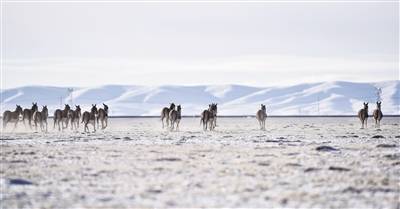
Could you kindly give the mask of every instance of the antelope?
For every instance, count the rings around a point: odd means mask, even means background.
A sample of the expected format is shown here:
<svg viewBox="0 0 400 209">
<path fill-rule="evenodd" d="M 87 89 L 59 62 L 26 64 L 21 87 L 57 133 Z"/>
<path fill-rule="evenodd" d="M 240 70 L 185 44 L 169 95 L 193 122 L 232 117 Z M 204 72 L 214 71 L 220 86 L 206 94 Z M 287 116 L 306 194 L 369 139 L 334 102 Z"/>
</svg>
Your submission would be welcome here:
<svg viewBox="0 0 400 209">
<path fill-rule="evenodd" d="M 61 131 L 61 127 L 62 127 L 62 129 L 68 128 L 69 113 L 70 107 L 68 104 L 66 104 L 64 110 L 57 109 L 54 113 L 54 123 L 53 128 L 54 130 L 57 123 L 58 127 L 58 130 Z M 66 124 L 66 127 L 64 127 L 64 124 Z M 61 126 L 60 125 L 61 122 Z"/>
<path fill-rule="evenodd" d="M 364 101 L 363 106 L 364 104 L 364 108 L 359 110 L 358 115 L 359 118 L 361 122 L 362 126 L 361 128 L 363 129 L 364 128 L 364 124 L 365 122 L 365 127 L 367 128 L 368 112 L 368 103 L 365 103 Z"/>
<path fill-rule="evenodd" d="M 41 131 L 42 131 L 46 130 L 44 131 L 48 132 L 48 126 L 47 122 L 48 114 L 48 110 L 47 106 L 43 106 L 41 112 L 37 111 L 35 113 L 33 116 L 33 120 L 35 125 L 36 132 L 37 131 L 38 123 L 40 126 Z"/>
<path fill-rule="evenodd" d="M 173 110 L 169 112 L 169 117 L 171 124 L 171 131 L 175 130 L 174 129 L 174 125 L 176 122 L 176 131 L 180 130 L 179 129 L 179 125 L 181 118 L 181 105 L 178 105 L 177 108 L 177 110 Z"/>
<path fill-rule="evenodd" d="M 200 124 L 204 125 L 203 126 L 203 130 L 207 130 L 208 126 L 210 130 L 212 130 L 214 129 L 216 125 L 217 109 L 217 104 L 211 103 L 213 104 L 210 104 L 208 109 L 203 111 L 201 114 L 201 117 Z"/>
<path fill-rule="evenodd" d="M 30 129 L 32 129 L 32 124 L 31 122 L 33 118 L 33 114 L 37 111 L 38 111 L 38 108 L 37 103 L 32 103 L 32 105 L 31 109 L 24 109 L 23 112 L 23 122 L 26 129 L 26 124 L 25 122 L 27 119 Z"/>
<path fill-rule="evenodd" d="M 383 116 L 381 109 L 381 102 L 376 102 L 377 107 L 378 108 L 374 110 L 373 115 L 373 116 L 375 120 L 375 127 L 380 128 L 380 122 Z"/>
<path fill-rule="evenodd" d="M 169 125 L 169 115 L 170 111 L 174 110 L 175 108 L 175 104 L 173 103 L 171 103 L 169 109 L 168 107 L 164 107 L 161 112 L 161 119 L 162 123 L 162 127 L 163 129 L 165 125 L 164 124 L 164 118 L 166 121 L 166 126 L 168 129 Z"/>
<path fill-rule="evenodd" d="M 266 130 L 265 126 L 265 122 L 267 117 L 266 110 L 266 106 L 263 104 L 261 104 L 261 109 L 257 111 L 256 115 L 256 119 L 258 120 L 260 127 L 261 130 Z"/>
<path fill-rule="evenodd" d="M 79 127 L 79 124 L 80 120 L 79 122 L 81 115 L 81 110 L 80 105 L 75 105 L 75 110 L 69 110 L 68 117 L 70 121 L 71 126 L 71 130 L 73 130 L 75 127 L 76 131 Z"/>
<path fill-rule="evenodd" d="M 82 120 L 81 123 L 84 123 L 84 131 L 88 130 L 89 133 L 88 123 L 89 124 L 90 122 L 93 126 L 94 132 L 96 131 L 96 117 L 98 113 L 97 106 L 92 104 L 91 112 L 90 113 L 86 111 L 84 112 L 82 116 Z"/>
<path fill-rule="evenodd" d="M 3 114 L 3 129 L 5 129 L 8 123 L 14 123 L 14 127 L 13 130 L 15 130 L 20 119 L 21 114 L 22 116 L 23 111 L 22 107 L 20 105 L 16 105 L 16 107 L 15 111 L 11 112 L 12 111 L 6 110 Z"/>
<path fill-rule="evenodd" d="M 104 110 L 103 108 L 100 108 L 98 111 L 97 124 L 98 129 L 99 127 L 99 119 L 101 122 L 102 129 L 105 129 L 108 125 L 108 107 L 107 105 L 103 103 Z"/>
</svg>

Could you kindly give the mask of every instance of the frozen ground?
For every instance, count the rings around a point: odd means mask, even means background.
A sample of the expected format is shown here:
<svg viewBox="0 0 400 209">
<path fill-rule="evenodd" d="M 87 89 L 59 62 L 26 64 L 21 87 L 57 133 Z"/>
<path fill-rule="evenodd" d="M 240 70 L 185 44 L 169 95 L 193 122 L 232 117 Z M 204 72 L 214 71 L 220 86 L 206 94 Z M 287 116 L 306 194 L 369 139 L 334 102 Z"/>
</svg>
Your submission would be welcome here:
<svg viewBox="0 0 400 209">
<path fill-rule="evenodd" d="M 159 119 L 110 119 L 110 129 L 88 134 L 67 132 L 33 133 L 20 130 L 16 133 L 4 132 L 1 137 L 1 187 L 0 208 L 86 208 L 113 207 L 117 208 L 148 207 L 262 207 L 399 208 L 400 181 L 399 118 L 384 118 L 380 131 L 374 128 L 370 119 L 368 129 L 361 130 L 358 118 L 271 118 L 267 120 L 267 131 L 260 131 L 254 118 L 220 118 L 215 132 L 203 132 L 200 127 L 198 118 L 183 118 L 180 132 L 161 131 Z"/>
</svg>

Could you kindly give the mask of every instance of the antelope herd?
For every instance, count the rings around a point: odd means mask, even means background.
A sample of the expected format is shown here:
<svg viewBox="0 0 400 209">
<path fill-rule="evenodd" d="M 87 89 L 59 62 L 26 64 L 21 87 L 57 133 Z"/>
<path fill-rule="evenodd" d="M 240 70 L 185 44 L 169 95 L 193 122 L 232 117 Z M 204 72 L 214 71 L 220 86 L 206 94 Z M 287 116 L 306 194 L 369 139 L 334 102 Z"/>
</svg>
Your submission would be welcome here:
<svg viewBox="0 0 400 209">
<path fill-rule="evenodd" d="M 101 122 L 101 128 L 104 129 L 108 126 L 108 106 L 103 103 L 103 107 L 98 110 L 95 104 L 92 105 L 91 112 L 85 111 L 82 116 L 80 105 L 76 105 L 74 111 L 67 103 L 63 109 L 56 109 L 54 113 L 53 120 L 53 129 L 58 129 L 59 132 L 70 127 L 71 130 L 78 130 L 80 123 L 84 123 L 84 132 L 89 131 L 88 123 L 93 124 L 93 130 L 96 131 L 96 122 L 97 124 L 97 128 L 99 128 Z M 41 111 L 39 111 L 37 103 L 32 103 L 32 108 L 23 110 L 20 105 L 16 105 L 15 111 L 10 111 L 8 110 L 3 113 L 3 129 L 6 128 L 8 123 L 14 123 L 14 129 L 17 128 L 18 123 L 21 117 L 24 124 L 25 128 L 27 127 L 26 122 L 31 130 L 33 125 L 36 131 L 37 131 L 39 127 L 42 132 L 48 132 L 48 124 L 47 120 L 49 116 L 47 105 L 43 106 Z"/>
<path fill-rule="evenodd" d="M 68 128 L 69 124 L 71 130 L 78 130 L 80 123 L 84 123 L 84 132 L 89 131 L 89 124 L 93 126 L 93 131 L 96 131 L 96 123 L 98 130 L 101 123 L 101 129 L 105 129 L 108 125 L 108 106 L 103 103 L 103 108 L 97 108 L 96 104 L 92 104 L 91 110 L 81 113 L 80 105 L 75 105 L 75 110 L 72 110 L 68 104 L 65 105 L 64 109 L 55 109 L 54 116 L 53 130 L 57 125 L 58 132 Z M 3 113 L 3 129 L 6 129 L 8 123 L 14 124 L 14 130 L 17 126 L 19 121 L 21 121 L 21 116 L 25 127 L 28 125 L 31 130 L 34 125 L 36 132 L 39 127 L 41 131 L 48 132 L 48 127 L 47 119 L 49 118 L 47 105 L 43 106 L 41 111 L 39 111 L 37 103 L 32 103 L 32 107 L 29 109 L 22 109 L 21 105 L 16 105 L 15 111 L 10 111 L 8 110 Z M 182 118 L 182 106 L 171 103 L 168 107 L 164 107 L 161 112 L 162 129 L 166 128 L 172 131 L 174 130 L 178 131 L 181 118 Z M 217 104 L 212 102 L 200 115 L 200 123 L 205 131 L 209 129 L 211 131 L 217 127 Z M 261 130 L 266 130 L 265 123 L 267 116 L 265 104 L 261 104 L 261 108 L 257 111 L 255 115 Z M 368 103 L 363 102 L 363 108 L 359 110 L 358 117 L 361 122 L 361 128 L 367 127 L 368 113 Z M 381 101 L 376 102 L 376 108 L 373 112 L 373 117 L 375 121 L 375 127 L 380 128 L 380 122 L 383 116 L 381 109 Z"/>
<path fill-rule="evenodd" d="M 366 128 L 367 127 L 368 111 L 368 103 L 365 103 L 364 101 L 363 105 L 364 105 L 363 109 L 360 109 L 358 113 L 358 117 L 360 120 L 362 125 L 361 126 L 362 130 L 364 127 L 364 123 Z M 375 126 L 376 128 L 380 128 L 380 122 L 383 116 L 381 109 L 381 102 L 379 101 L 380 102 L 376 102 L 376 108 L 373 113 L 373 117 L 375 121 Z"/>
<path fill-rule="evenodd" d="M 207 130 L 207 128 L 208 126 L 210 130 L 214 130 L 216 126 L 217 112 L 217 104 L 211 103 L 213 104 L 210 104 L 208 109 L 204 110 L 201 114 L 201 118 L 200 122 L 203 126 L 203 130 Z"/>
</svg>

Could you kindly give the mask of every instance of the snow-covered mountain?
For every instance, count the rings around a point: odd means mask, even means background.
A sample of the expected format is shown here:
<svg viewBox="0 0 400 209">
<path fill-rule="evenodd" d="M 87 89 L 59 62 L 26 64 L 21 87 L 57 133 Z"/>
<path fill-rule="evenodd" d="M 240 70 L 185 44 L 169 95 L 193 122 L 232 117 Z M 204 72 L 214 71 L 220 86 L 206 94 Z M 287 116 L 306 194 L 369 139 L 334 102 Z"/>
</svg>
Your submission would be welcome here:
<svg viewBox="0 0 400 209">
<path fill-rule="evenodd" d="M 218 103 L 218 109 L 219 115 L 252 115 L 258 110 L 261 103 L 266 104 L 268 115 L 354 115 L 362 107 L 362 103 L 366 101 L 370 103 L 370 114 L 375 108 L 375 102 L 377 98 L 377 88 L 381 88 L 382 110 L 384 114 L 400 114 L 400 80 L 373 83 L 357 83 L 340 81 L 305 84 L 283 87 L 255 87 L 238 85 L 198 86 L 146 86 L 110 85 L 82 88 L 74 88 L 72 95 L 72 100 L 67 88 L 61 87 L 37 86 L 29 86 L 11 89 L 0 90 L 2 111 L 9 109 L 14 109 L 17 103 L 25 108 L 30 107 L 32 102 L 36 102 L 40 105 L 48 105 L 51 113 L 65 103 L 80 104 L 84 110 L 88 110 L 91 104 L 107 103 L 110 108 L 110 114 L 115 116 L 128 115 L 159 115 L 162 107 L 167 106 L 171 101 L 183 106 L 183 115 L 197 115 L 211 103 Z"/>
</svg>

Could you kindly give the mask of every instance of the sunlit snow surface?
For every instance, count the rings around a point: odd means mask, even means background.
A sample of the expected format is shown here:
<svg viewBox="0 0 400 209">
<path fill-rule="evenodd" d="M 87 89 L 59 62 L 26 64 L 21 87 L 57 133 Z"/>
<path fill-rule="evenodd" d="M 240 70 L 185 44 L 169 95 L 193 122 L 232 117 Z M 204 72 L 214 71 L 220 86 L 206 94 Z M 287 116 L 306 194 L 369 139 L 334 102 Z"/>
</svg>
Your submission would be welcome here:
<svg viewBox="0 0 400 209">
<path fill-rule="evenodd" d="M 0 208 L 70 208 L 91 207 L 95 208 L 182 207 L 275 207 L 396 208 L 399 204 L 400 145 L 399 118 L 383 118 L 380 130 L 374 128 L 370 119 L 368 129 L 360 129 L 360 124 L 357 118 L 267 118 L 267 131 L 260 131 L 255 118 L 219 118 L 217 130 L 205 132 L 201 129 L 198 118 L 182 118 L 180 132 L 170 132 L 162 129 L 159 119 L 139 119 L 110 119 L 110 126 L 104 131 L 99 130 L 95 133 L 72 132 L 68 130 L 61 133 L 53 131 L 50 125 L 50 133 L 35 133 L 24 130 L 21 123 L 17 131 L 11 134 L 11 126 L 1 134 L 1 187 Z M 336 150 L 326 148 L 316 149 L 321 146 L 328 146 Z"/>
</svg>

